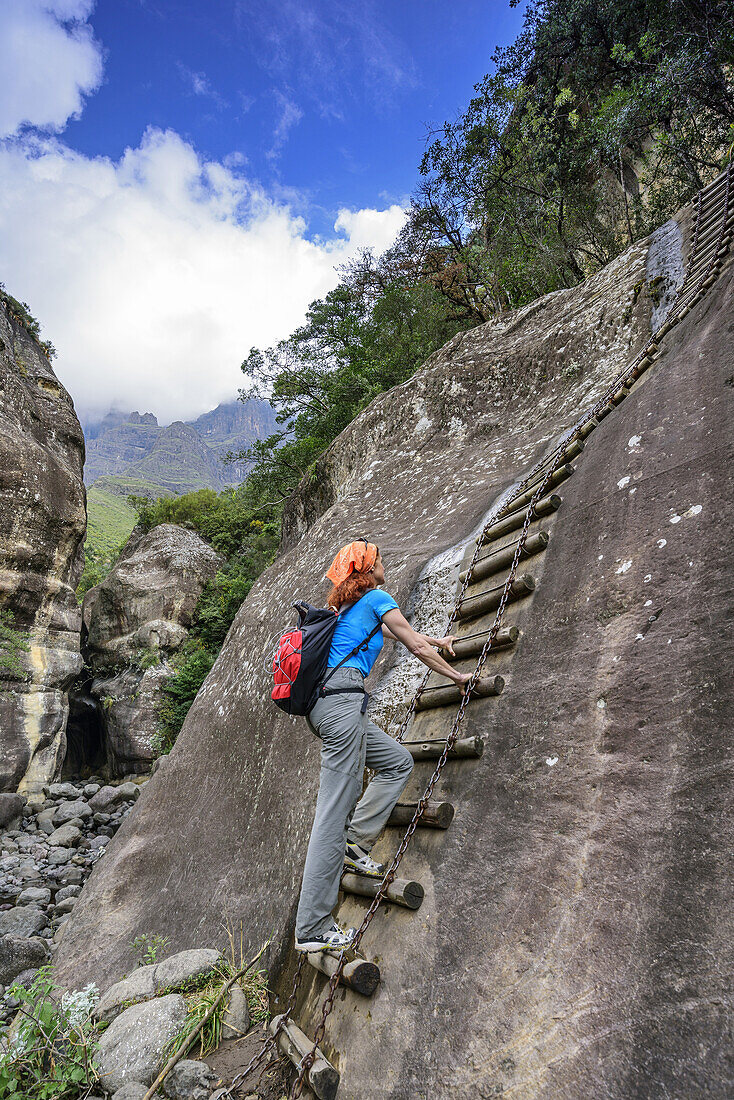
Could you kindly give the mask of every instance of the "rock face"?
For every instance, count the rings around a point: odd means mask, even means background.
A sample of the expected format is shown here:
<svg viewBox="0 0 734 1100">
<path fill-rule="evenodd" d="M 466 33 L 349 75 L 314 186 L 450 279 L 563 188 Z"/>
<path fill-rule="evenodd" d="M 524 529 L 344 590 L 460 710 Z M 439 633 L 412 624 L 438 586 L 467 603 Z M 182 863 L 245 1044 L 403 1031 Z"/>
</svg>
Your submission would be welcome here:
<svg viewBox="0 0 734 1100">
<path fill-rule="evenodd" d="M 85 493 L 82 478 L 84 440 L 70 397 L 57 380 L 42 349 L 10 315 L 0 300 L 0 609 L 9 615 L 7 626 L 21 634 L 15 636 L 25 647 L 16 651 L 15 671 L 0 663 L 0 790 L 31 793 L 53 778 L 63 759 L 68 706 L 67 689 L 82 665 L 79 647 L 81 618 L 74 590 L 83 565 L 81 549 L 86 527 Z"/>
<path fill-rule="evenodd" d="M 105 580 L 86 594 L 83 606 L 86 659 L 92 670 L 91 695 L 100 705 L 105 734 L 107 761 L 114 776 L 133 770 L 146 770 L 155 756 L 151 743 L 157 729 L 161 684 L 172 674 L 168 659 L 186 640 L 194 611 L 205 583 L 212 578 L 223 559 L 194 532 L 171 524 L 158 526 L 144 536 L 134 533 L 117 563 Z"/>
<path fill-rule="evenodd" d="M 730 261 L 716 284 L 663 343 L 656 364 L 592 434 L 563 495 L 533 598 L 512 605 L 506 621 L 523 629 L 517 646 L 491 666 L 508 677 L 504 695 L 471 703 L 463 730 L 487 738 L 482 759 L 448 764 L 435 795 L 457 806 L 449 830 L 418 829 L 400 872 L 421 881 L 427 894 L 418 914 L 392 905 L 379 912 L 362 945 L 367 958 L 379 957 L 382 985 L 371 1000 L 341 991 L 323 1042 L 353 1100 L 381 1097 L 486 1098 L 506 1094 L 536 1100 L 678 1096 L 722 1100 L 731 1095 L 730 1054 L 732 941 L 731 877 L 724 873 L 732 851 L 731 774 L 731 545 L 734 283 Z M 319 578 L 344 539 L 362 532 L 381 545 L 389 590 L 423 629 L 442 630 L 455 590 L 456 566 L 497 496 L 536 460 L 600 393 L 648 337 L 653 301 L 647 289 L 647 242 L 640 242 L 592 279 L 450 341 L 413 379 L 376 399 L 333 446 L 288 513 L 288 550 L 252 588 L 164 766 L 155 773 L 71 916 L 56 962 L 63 983 L 102 982 L 130 964 L 128 942 L 137 932 L 167 934 L 174 949 L 194 942 L 221 945 L 221 911 L 234 907 L 252 945 L 280 936 L 280 995 L 291 982 L 293 917 L 318 780 L 318 744 L 301 720 L 289 720 L 272 708 L 262 664 L 268 641 L 295 597 L 323 600 Z M 373 712 L 393 724 L 420 671 L 388 645 L 374 673 Z M 294 1017 L 308 1034 L 315 1033 L 325 979 L 309 971 Z M 358 925 L 366 909 L 363 899 L 347 897 L 337 910 L 341 924 Z M 417 729 L 446 736 L 446 711 L 418 718 Z M 399 833 L 389 828 L 373 853 L 382 860 L 396 850 Z M 431 770 L 417 763 L 405 800 L 414 799 Z M 686 216 L 679 220 L 685 257 L 691 230 Z"/>
</svg>

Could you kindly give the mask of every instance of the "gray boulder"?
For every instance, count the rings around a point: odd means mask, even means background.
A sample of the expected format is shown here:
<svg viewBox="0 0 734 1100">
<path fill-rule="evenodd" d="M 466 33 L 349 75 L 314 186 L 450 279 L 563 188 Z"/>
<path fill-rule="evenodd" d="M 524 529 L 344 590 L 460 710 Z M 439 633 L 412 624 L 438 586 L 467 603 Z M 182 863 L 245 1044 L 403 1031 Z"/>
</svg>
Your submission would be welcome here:
<svg viewBox="0 0 734 1100">
<path fill-rule="evenodd" d="M 135 1081 L 130 1081 L 115 1092 L 111 1100 L 142 1100 L 148 1089 L 148 1087 Z"/>
<path fill-rule="evenodd" d="M 80 795 L 80 790 L 76 785 L 69 782 L 59 782 L 57 783 L 51 783 L 48 787 L 48 794 L 50 798 L 60 798 L 77 799 Z"/>
<path fill-rule="evenodd" d="M 155 985 L 156 991 L 170 987 L 176 988 L 186 983 L 211 973 L 221 958 L 221 953 L 213 949 L 193 949 L 180 952 L 168 957 L 157 964 L 155 968 Z"/>
<path fill-rule="evenodd" d="M 18 905 L 31 905 L 38 906 L 46 904 L 51 900 L 51 890 L 45 887 L 27 887 L 18 895 L 17 902 Z"/>
<path fill-rule="evenodd" d="M 79 799 L 74 801 L 61 803 L 55 812 L 53 820 L 57 827 L 63 824 L 71 822 L 74 819 L 79 818 L 84 820 L 92 817 L 92 810 L 86 801 Z"/>
<path fill-rule="evenodd" d="M 18 670 L 0 672 L 0 790 L 35 794 L 56 775 L 64 756 L 69 686 L 81 669 L 80 640 L 81 619 L 75 590 L 84 562 L 80 552 L 86 529 L 85 493 L 82 478 L 84 439 L 71 399 L 54 374 L 46 354 L 5 303 L 0 301 L 0 562 L 0 606 L 10 613 L 13 627 L 27 636 L 29 648 L 19 653 Z"/>
<path fill-rule="evenodd" d="M 0 794 L 0 829 L 9 830 L 16 828 L 21 821 L 23 816 L 23 810 L 27 800 L 19 794 L 4 792 Z"/>
<path fill-rule="evenodd" d="M 165 1078 L 162 1086 L 165 1094 L 170 1100 L 209 1100 L 212 1085 L 218 1080 L 217 1074 L 204 1062 L 184 1058 L 176 1064 Z"/>
<path fill-rule="evenodd" d="M 38 967 L 45 963 L 49 954 L 48 948 L 44 940 L 35 936 L 25 937 L 10 934 L 0 937 L 0 985 L 8 985 L 20 974 L 25 970 Z"/>
<path fill-rule="evenodd" d="M 94 674 L 90 693 L 102 704 L 108 759 L 114 775 L 148 770 L 155 756 L 154 739 L 157 732 L 162 683 L 173 673 L 167 659 L 183 645 L 202 589 L 222 564 L 223 558 L 191 530 L 166 523 L 143 535 L 135 531 L 115 566 L 102 583 L 89 591 L 84 598 L 83 615 L 87 630 L 87 659 Z M 151 655 L 158 660 L 141 669 L 140 657 Z"/>
<path fill-rule="evenodd" d="M 31 937 L 45 927 L 48 922 L 45 914 L 39 909 L 32 905 L 21 905 L 0 913 L 0 936 L 9 935 L 17 937 Z"/>
<path fill-rule="evenodd" d="M 240 985 L 236 983 L 230 990 L 227 1006 L 222 1021 L 222 1039 L 235 1038 L 247 1032 L 250 1025 L 249 1009 L 244 991 Z"/>
<path fill-rule="evenodd" d="M 126 1002 L 138 1002 L 154 996 L 156 990 L 155 979 L 156 963 L 133 970 L 126 978 L 114 984 L 104 991 L 94 1010 L 94 1017 L 100 1021 L 109 1022 L 119 1015 Z"/>
<path fill-rule="evenodd" d="M 75 846 L 82 837 L 82 832 L 78 827 L 68 823 L 61 826 L 48 836 L 48 844 L 54 846 L 68 847 Z"/>
<path fill-rule="evenodd" d="M 112 1094 L 130 1081 L 150 1085 L 162 1067 L 165 1048 L 182 1027 L 186 1016 L 186 1005 L 183 997 L 178 994 L 172 994 L 129 1007 L 118 1016 L 100 1036 L 97 1063 L 103 1087 Z"/>
</svg>

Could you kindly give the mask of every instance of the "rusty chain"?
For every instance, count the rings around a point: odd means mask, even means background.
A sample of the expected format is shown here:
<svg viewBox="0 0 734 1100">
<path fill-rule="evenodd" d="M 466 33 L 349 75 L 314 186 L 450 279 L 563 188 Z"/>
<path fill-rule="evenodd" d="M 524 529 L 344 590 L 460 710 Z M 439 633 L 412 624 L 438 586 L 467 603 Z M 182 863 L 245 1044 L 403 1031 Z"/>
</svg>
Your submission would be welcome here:
<svg viewBox="0 0 734 1100">
<path fill-rule="evenodd" d="M 383 902 L 459 734 L 466 710 L 501 625 L 537 505 L 554 473 L 563 463 L 571 443 L 583 438 L 584 429 L 601 413 L 606 414 L 613 405 L 612 399 L 642 373 L 640 366 L 646 358 L 652 358 L 658 349 L 656 341 L 686 313 L 705 289 L 704 285 L 721 262 L 722 245 L 730 218 L 729 205 L 731 196 L 732 168 L 731 162 L 723 176 L 698 193 L 694 234 L 687 273 L 662 327 L 648 339 L 641 350 L 587 412 L 566 432 L 553 450 L 537 462 L 525 477 L 505 492 L 490 511 L 479 536 L 447 625 L 447 635 L 457 619 L 477 561 L 492 526 L 505 515 L 517 510 L 512 505 L 542 473 L 526 510 L 520 534 L 495 616 L 472 674 L 466 685 L 441 754 L 400 844 L 350 945 L 350 951 L 356 951 L 375 914 Z M 708 263 L 690 287 L 686 285 L 696 263 L 704 214 L 704 196 L 720 187 L 724 190 L 724 211 L 718 235 Z M 318 1048 L 325 1035 L 325 1030 L 348 954 L 342 950 L 335 970 L 329 981 L 319 1023 L 313 1037 L 312 1047 L 300 1061 L 297 1076 L 289 1095 L 292 1100 L 301 1096 L 307 1074 L 314 1062 Z M 277 1043 L 278 1036 L 293 1011 L 306 958 L 304 953 L 299 959 L 288 1004 L 276 1030 L 245 1070 L 234 1079 L 226 1094 L 240 1083 Z M 429 670 L 423 677 L 403 717 L 396 739 L 402 741 L 430 676 Z"/>
</svg>

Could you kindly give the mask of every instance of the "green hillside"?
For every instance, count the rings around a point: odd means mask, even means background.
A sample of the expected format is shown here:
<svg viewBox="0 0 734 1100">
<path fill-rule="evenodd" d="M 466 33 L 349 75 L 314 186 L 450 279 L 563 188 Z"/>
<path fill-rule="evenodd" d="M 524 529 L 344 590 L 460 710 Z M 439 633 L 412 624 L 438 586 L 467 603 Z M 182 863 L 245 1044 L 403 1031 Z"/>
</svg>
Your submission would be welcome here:
<svg viewBox="0 0 734 1100">
<path fill-rule="evenodd" d="M 78 590 L 81 595 L 105 576 L 114 561 L 121 546 L 127 541 L 136 521 L 136 513 L 124 497 L 96 485 L 88 490 L 87 499 L 88 520 L 87 535 L 85 543 L 85 566 Z"/>
</svg>

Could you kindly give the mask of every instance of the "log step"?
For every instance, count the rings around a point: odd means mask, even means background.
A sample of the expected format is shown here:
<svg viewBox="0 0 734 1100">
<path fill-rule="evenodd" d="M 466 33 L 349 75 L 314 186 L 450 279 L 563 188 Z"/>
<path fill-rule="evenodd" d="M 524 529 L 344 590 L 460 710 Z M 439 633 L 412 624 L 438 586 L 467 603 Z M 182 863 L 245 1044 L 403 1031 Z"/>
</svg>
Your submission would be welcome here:
<svg viewBox="0 0 734 1100">
<path fill-rule="evenodd" d="M 512 563 L 519 538 L 509 545 L 498 550 L 491 550 L 479 556 L 471 576 L 471 583 L 474 583 L 498 572 Z M 528 536 L 520 556 L 520 561 L 542 552 L 546 549 L 549 541 L 549 534 L 542 531 Z M 462 583 L 466 578 L 468 570 L 463 570 L 458 577 Z"/>
<path fill-rule="evenodd" d="M 416 710 L 421 711 L 459 703 L 463 697 L 463 690 L 459 685 L 452 683 L 425 689 L 419 697 L 416 703 Z M 482 678 L 476 684 L 471 697 L 485 698 L 501 694 L 506 684 L 502 676 L 498 676 Z"/>
<path fill-rule="evenodd" d="M 330 1064 L 321 1051 L 317 1048 L 315 1059 L 305 1078 L 310 1088 L 319 1100 L 335 1100 L 340 1080 L 339 1072 Z M 314 1043 L 290 1020 L 286 1020 L 278 1037 L 278 1044 L 281 1051 L 289 1060 L 295 1068 L 299 1069 L 303 1057 L 311 1051 Z M 279 1014 L 270 1021 L 270 1034 L 274 1035 L 283 1017 Z"/>
<path fill-rule="evenodd" d="M 484 631 L 458 638 L 454 643 L 454 655 L 449 654 L 446 650 L 441 650 L 441 655 L 450 662 L 481 653 L 489 631 Z M 520 629 L 515 626 L 501 628 L 492 642 L 489 652 L 515 645 L 520 635 Z"/>
<path fill-rule="evenodd" d="M 516 514 L 499 520 L 486 529 L 479 541 L 483 543 L 494 541 L 523 526 L 524 520 L 524 514 Z M 540 519 L 557 511 L 562 502 L 562 498 L 555 494 L 551 494 L 538 502 L 533 511 L 532 520 Z"/>
<path fill-rule="evenodd" d="M 459 605 L 458 616 L 462 621 L 478 617 L 497 608 L 501 600 L 504 584 L 500 584 L 484 592 L 474 596 L 464 598 Z M 529 573 L 516 576 L 512 583 L 509 594 L 509 600 L 513 601 L 528 596 L 535 590 L 536 584 L 535 580 Z"/>
<path fill-rule="evenodd" d="M 341 984 L 364 996 L 372 996 L 377 988 L 380 981 L 380 970 L 376 964 L 360 958 L 356 958 L 345 964 L 339 980 Z M 307 957 L 309 962 L 314 968 L 330 978 L 338 968 L 339 958 L 339 952 L 322 951 L 309 953 Z"/>
<path fill-rule="evenodd" d="M 429 800 L 418 822 L 418 826 L 441 829 L 447 829 L 452 822 L 455 812 L 455 808 L 451 803 L 433 800 Z M 406 826 L 410 824 L 419 803 L 398 803 L 394 808 L 387 822 L 387 826 Z"/>
<path fill-rule="evenodd" d="M 411 754 L 414 760 L 420 761 L 437 759 L 442 755 L 447 739 L 402 742 Z M 449 758 L 478 758 L 483 755 L 484 747 L 484 739 L 478 735 L 469 738 L 457 740 L 449 753 Z"/>
<path fill-rule="evenodd" d="M 424 889 L 420 883 L 410 880 L 395 879 L 388 887 L 386 895 L 387 900 L 412 910 L 418 910 L 424 898 Z M 379 890 L 382 879 L 349 873 L 345 873 L 341 880 L 341 888 L 347 893 L 364 897 L 374 898 Z"/>
<path fill-rule="evenodd" d="M 546 476 L 544 471 L 524 492 L 509 504 L 509 509 L 513 513 L 519 509 L 526 509 L 536 493 L 539 486 Z M 574 472 L 574 468 L 565 462 L 549 476 L 545 486 L 546 492 L 567 480 Z"/>
</svg>

